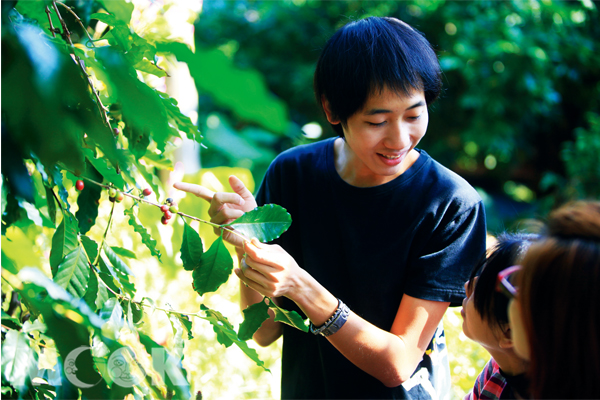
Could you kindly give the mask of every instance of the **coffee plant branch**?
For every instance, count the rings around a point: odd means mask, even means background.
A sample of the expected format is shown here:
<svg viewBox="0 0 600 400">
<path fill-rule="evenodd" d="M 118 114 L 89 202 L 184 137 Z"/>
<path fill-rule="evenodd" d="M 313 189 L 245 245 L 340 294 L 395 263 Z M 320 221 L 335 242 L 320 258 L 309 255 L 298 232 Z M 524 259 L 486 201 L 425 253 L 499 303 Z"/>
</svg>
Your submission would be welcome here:
<svg viewBox="0 0 600 400">
<path fill-rule="evenodd" d="M 247 237 L 240 233 L 235 231 L 233 228 L 223 225 L 216 224 L 178 211 L 176 214 L 211 226 L 238 236 L 246 242 L 251 242 Z M 129 193 L 125 192 L 121 192 L 124 196 L 128 196 L 136 201 L 140 201 L 159 208 L 161 207 L 161 205 L 145 199 L 142 197 L 133 195 Z M 103 188 L 107 189 L 111 189 L 112 187 L 95 181 L 89 178 L 82 176 L 78 177 Z M 74 175 L 76 175 L 73 171 L 66 170 Z"/>
<path fill-rule="evenodd" d="M 94 93 L 97 105 L 102 118 L 104 123 L 109 129 L 111 128 L 110 121 L 108 116 L 106 107 L 102 103 L 98 93 L 94 86 L 90 76 L 87 72 L 85 64 L 78 55 L 74 52 L 75 47 L 71 39 L 71 34 L 67 26 L 58 9 L 56 1 L 52 1 L 53 8 L 61 24 L 63 30 L 62 35 L 64 39 L 68 42 L 71 48 L 71 53 L 75 60 L 77 64 L 81 69 L 87 80 L 92 92 Z M 75 14 L 70 8 L 71 13 Z M 76 18 L 79 20 L 79 17 Z"/>
</svg>

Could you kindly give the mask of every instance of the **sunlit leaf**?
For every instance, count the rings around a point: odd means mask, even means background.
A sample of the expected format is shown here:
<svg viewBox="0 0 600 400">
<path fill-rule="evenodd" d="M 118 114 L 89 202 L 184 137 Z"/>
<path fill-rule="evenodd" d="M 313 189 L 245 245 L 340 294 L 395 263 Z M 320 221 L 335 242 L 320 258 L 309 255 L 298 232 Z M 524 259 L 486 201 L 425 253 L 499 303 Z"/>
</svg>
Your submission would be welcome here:
<svg viewBox="0 0 600 400">
<path fill-rule="evenodd" d="M 77 238 L 78 234 L 77 221 L 73 215 L 67 211 L 63 212 L 64 218 L 52 237 L 52 247 L 49 260 L 53 275 L 55 276 L 59 265 L 67 254 L 74 250 L 79 245 Z"/>
<path fill-rule="evenodd" d="M 242 233 L 249 239 L 256 238 L 263 242 L 268 242 L 277 238 L 288 229 L 292 222 L 290 214 L 282 207 L 274 204 L 267 204 L 244 214 L 232 223 L 227 225 Z"/>
<path fill-rule="evenodd" d="M 112 14 L 120 21 L 127 24 L 130 22 L 134 7 L 133 3 L 122 0 L 101 0 L 101 2 L 108 12 Z"/>
<path fill-rule="evenodd" d="M 113 339 L 118 340 L 120 336 L 120 331 L 124 326 L 125 323 L 124 318 L 123 309 L 116 298 L 109 298 L 103 305 L 98 315 L 105 321 L 102 327 L 102 334 Z"/>
<path fill-rule="evenodd" d="M 158 92 L 157 93 L 162 100 L 167 112 L 167 114 L 170 120 L 177 128 L 179 130 L 185 133 L 189 139 L 201 142 L 202 136 L 197 126 L 193 124 L 190 118 L 183 114 L 181 112 L 177 104 L 178 104 L 177 100 L 168 96 L 166 93 Z"/>
<path fill-rule="evenodd" d="M 129 218 L 128 222 L 141 237 L 142 241 L 150 251 L 151 254 L 157 257 L 160 262 L 161 255 L 160 251 L 156 248 L 157 244 L 156 240 L 152 238 L 148 231 L 142 226 L 134 212 L 133 208 L 124 210 L 124 212 Z"/>
<path fill-rule="evenodd" d="M 233 260 L 221 236 L 216 239 L 208 250 L 201 256 L 199 264 L 193 271 L 193 284 L 195 291 L 202 295 L 208 292 L 215 292 L 221 285 L 227 281 L 233 269 Z"/>
<path fill-rule="evenodd" d="M 239 339 L 244 340 L 249 340 L 262 324 L 262 323 L 270 317 L 268 311 L 269 307 L 264 300 L 252 305 L 243 310 L 244 320 L 240 326 L 238 332 Z"/>
<path fill-rule="evenodd" d="M 13 330 L 7 330 L 6 337 L 2 343 L 2 378 L 6 380 L 10 384 L 22 393 L 25 389 L 30 379 L 29 374 L 34 371 L 37 371 L 37 353 L 30 347 L 28 336 L 24 333 Z"/>
<path fill-rule="evenodd" d="M 98 255 L 98 245 L 94 240 L 87 236 L 81 234 L 80 239 L 80 240 L 87 254 L 90 261 L 90 262 L 94 262 L 96 259 Z"/>
<path fill-rule="evenodd" d="M 204 312 L 205 316 L 198 315 L 198 317 L 209 321 L 213 325 L 213 329 L 217 335 L 217 340 L 226 347 L 236 344 L 243 352 L 259 366 L 265 370 L 271 372 L 265 366 L 263 361 L 259 358 L 258 353 L 247 345 L 246 341 L 239 339 L 231 324 L 226 317 L 223 316 L 220 312 L 211 309 L 202 304 L 200 307 Z"/>
<path fill-rule="evenodd" d="M 183 264 L 184 270 L 192 271 L 200 265 L 202 255 L 204 252 L 202 241 L 200 237 L 196 231 L 184 221 L 184 228 L 181 249 L 181 257 Z"/>
<path fill-rule="evenodd" d="M 66 289 L 69 293 L 76 297 L 83 297 L 87 289 L 90 272 L 90 268 L 85 250 L 82 246 L 78 246 L 65 256 L 63 260 L 59 265 L 57 271 L 54 281 L 62 287 Z"/>
<path fill-rule="evenodd" d="M 275 313 L 275 322 L 282 322 L 294 327 L 305 332 L 309 332 L 309 328 L 306 322 L 298 313 L 294 311 L 290 311 L 283 309 L 279 307 L 269 298 L 269 306 Z"/>
<path fill-rule="evenodd" d="M 17 274 L 18 270 L 13 260 L 12 260 L 6 255 L 5 254 L 3 250 L 1 252 L 1 265 L 2 269 L 6 270 L 12 273 L 13 274 Z"/>
<path fill-rule="evenodd" d="M 137 259 L 137 258 L 136 254 L 132 251 L 131 250 L 116 246 L 111 246 L 110 248 L 112 249 L 114 253 L 120 256 L 126 257 L 128 258 Z"/>
<path fill-rule="evenodd" d="M 88 149 L 84 149 L 85 154 L 87 159 L 93 166 L 102 176 L 106 182 L 110 182 L 117 188 L 122 190 L 125 186 L 125 182 L 122 176 L 118 174 L 113 165 L 110 164 L 107 159 L 101 157 L 99 158 L 95 158 L 93 152 Z M 125 158 L 120 157 L 121 160 Z"/>
<path fill-rule="evenodd" d="M 85 397 L 92 399 L 101 399 L 108 398 L 107 388 L 104 380 L 94 367 L 92 355 L 89 348 L 90 340 L 90 328 L 99 332 L 103 321 L 94 313 L 90 309 L 84 301 L 74 298 L 61 287 L 46 277 L 40 270 L 33 268 L 25 268 L 19 272 L 19 277 L 24 285 L 24 289 L 20 293 L 34 308 L 42 314 L 47 328 L 47 335 L 54 340 L 58 352 L 66 364 L 74 362 L 76 356 L 77 370 L 70 370 L 78 380 L 89 385 L 79 388 Z M 38 295 L 43 292 L 47 292 L 49 299 L 42 301 Z M 66 379 L 63 384 L 71 385 Z M 69 390 L 63 386 L 61 390 Z"/>
<path fill-rule="evenodd" d="M 117 256 L 106 242 L 104 242 L 103 250 L 113 268 L 112 275 L 117 278 L 123 289 L 133 297 L 136 291 L 135 287 L 131 281 L 130 277 L 133 277 L 133 273 L 129 267 Z"/>
<path fill-rule="evenodd" d="M 172 398 L 181 399 L 187 399 L 191 398 L 189 383 L 187 379 L 187 374 L 180 361 L 168 352 L 167 349 L 157 343 L 147 335 L 139 331 L 139 338 L 140 342 L 151 356 L 154 369 L 163 377 L 167 388 L 175 394 Z"/>
</svg>

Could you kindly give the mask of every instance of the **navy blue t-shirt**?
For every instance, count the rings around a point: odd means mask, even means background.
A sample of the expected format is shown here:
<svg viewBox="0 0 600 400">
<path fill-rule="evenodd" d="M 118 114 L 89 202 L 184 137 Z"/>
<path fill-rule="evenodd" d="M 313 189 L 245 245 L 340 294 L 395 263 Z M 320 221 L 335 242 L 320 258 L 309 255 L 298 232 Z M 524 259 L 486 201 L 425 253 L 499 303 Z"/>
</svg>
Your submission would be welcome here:
<svg viewBox="0 0 600 400">
<path fill-rule="evenodd" d="M 270 166 L 256 197 L 259 205 L 271 203 L 285 207 L 292 217 L 292 225 L 277 241 L 308 273 L 365 320 L 384 330 L 390 330 L 404 293 L 416 298 L 460 304 L 464 296 L 463 286 L 472 268 L 485 251 L 486 228 L 483 204 L 477 192 L 463 179 L 434 160 L 423 149 L 415 163 L 404 173 L 390 182 L 375 187 L 357 188 L 343 181 L 334 168 L 334 138 L 296 147 L 281 153 Z M 423 359 L 410 380 L 395 388 L 389 388 L 351 363 L 324 338 L 284 325 L 282 371 L 282 399 L 437 398 L 450 397 L 450 380 L 443 329 L 439 327 Z M 283 298 L 283 308 L 302 312 L 292 301 Z"/>
</svg>

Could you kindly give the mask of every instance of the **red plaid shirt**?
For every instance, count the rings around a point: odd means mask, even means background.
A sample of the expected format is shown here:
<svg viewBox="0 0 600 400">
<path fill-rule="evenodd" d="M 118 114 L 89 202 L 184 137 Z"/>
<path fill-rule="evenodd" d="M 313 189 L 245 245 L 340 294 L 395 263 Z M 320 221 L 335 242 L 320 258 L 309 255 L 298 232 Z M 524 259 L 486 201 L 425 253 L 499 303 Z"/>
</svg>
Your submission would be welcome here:
<svg viewBox="0 0 600 400">
<path fill-rule="evenodd" d="M 500 399 L 502 393 L 507 384 L 506 379 L 501 375 L 499 367 L 493 358 L 491 358 L 475 381 L 474 387 L 470 393 L 465 396 L 465 400 L 494 399 Z"/>
</svg>

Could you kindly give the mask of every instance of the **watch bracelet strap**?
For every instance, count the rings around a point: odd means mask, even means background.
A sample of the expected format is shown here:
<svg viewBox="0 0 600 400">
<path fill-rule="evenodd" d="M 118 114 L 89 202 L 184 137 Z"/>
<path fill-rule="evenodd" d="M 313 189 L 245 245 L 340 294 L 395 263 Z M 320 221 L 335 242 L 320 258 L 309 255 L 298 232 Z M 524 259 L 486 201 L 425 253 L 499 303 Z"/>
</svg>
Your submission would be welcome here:
<svg viewBox="0 0 600 400">
<path fill-rule="evenodd" d="M 311 322 L 310 327 L 310 331 L 315 335 L 319 334 L 326 337 L 331 335 L 335 333 L 343 326 L 347 319 L 350 311 L 348 307 L 338 298 L 338 307 L 332 316 L 321 326 L 317 328 Z"/>
</svg>

